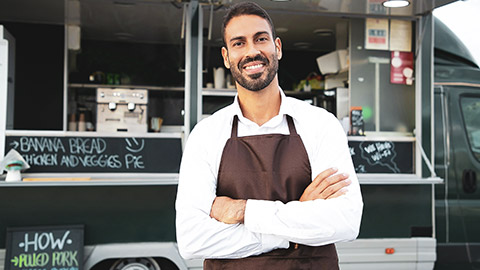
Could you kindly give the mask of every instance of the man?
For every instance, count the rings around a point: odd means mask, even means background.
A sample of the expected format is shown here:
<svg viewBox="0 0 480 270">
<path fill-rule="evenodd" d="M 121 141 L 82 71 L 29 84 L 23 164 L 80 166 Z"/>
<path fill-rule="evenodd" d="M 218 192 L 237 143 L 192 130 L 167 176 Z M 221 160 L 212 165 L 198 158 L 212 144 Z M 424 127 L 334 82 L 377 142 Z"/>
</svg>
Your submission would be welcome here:
<svg viewBox="0 0 480 270">
<path fill-rule="evenodd" d="M 223 32 L 225 46 L 221 49 L 225 66 L 229 68 L 236 81 L 237 95 L 233 104 L 221 110 L 196 125 L 187 142 L 182 160 L 176 206 L 177 212 L 177 240 L 181 255 L 186 259 L 205 258 L 204 269 L 338 269 L 338 260 L 333 242 L 354 240 L 358 234 L 363 204 L 359 186 L 352 163 L 345 134 L 337 119 L 325 110 L 285 96 L 279 86 L 277 74 L 278 62 L 282 56 L 282 45 L 280 39 L 276 38 L 272 21 L 266 12 L 256 4 L 247 2 L 234 5 L 224 17 Z"/>
</svg>

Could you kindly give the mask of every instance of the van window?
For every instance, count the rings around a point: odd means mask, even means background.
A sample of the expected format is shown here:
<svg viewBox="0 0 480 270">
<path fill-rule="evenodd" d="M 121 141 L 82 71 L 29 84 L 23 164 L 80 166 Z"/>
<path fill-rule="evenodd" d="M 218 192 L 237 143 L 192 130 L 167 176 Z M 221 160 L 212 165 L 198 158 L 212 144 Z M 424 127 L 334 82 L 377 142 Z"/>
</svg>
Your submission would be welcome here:
<svg viewBox="0 0 480 270">
<path fill-rule="evenodd" d="M 480 120 L 479 122 L 480 116 L 480 97 L 462 97 L 460 102 L 464 120 L 466 130 L 471 149 L 476 158 L 480 160 Z"/>
</svg>

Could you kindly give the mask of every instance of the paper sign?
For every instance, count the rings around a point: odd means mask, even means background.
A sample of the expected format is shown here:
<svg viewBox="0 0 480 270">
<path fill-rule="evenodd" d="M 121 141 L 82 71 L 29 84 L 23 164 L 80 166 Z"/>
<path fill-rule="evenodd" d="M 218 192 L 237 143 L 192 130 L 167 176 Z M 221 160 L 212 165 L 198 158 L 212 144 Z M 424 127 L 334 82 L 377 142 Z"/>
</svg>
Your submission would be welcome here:
<svg viewBox="0 0 480 270">
<path fill-rule="evenodd" d="M 386 0 L 368 0 L 367 11 L 368 14 L 379 14 L 386 15 L 387 13 L 387 8 L 383 6 L 383 2 Z"/>
<path fill-rule="evenodd" d="M 413 82 L 413 73 L 414 69 L 413 68 L 414 64 L 413 57 L 413 52 L 403 52 L 395 51 L 391 53 L 391 63 L 390 82 L 394 84 L 402 84 L 411 85 Z"/>
<path fill-rule="evenodd" d="M 397 20 L 390 20 L 390 51 L 401 51 L 410 52 L 412 48 L 412 26 L 411 21 Z"/>
<path fill-rule="evenodd" d="M 389 23 L 388 19 L 384 19 L 366 18 L 365 37 L 365 49 L 380 50 L 388 50 L 389 46 L 388 42 L 389 30 Z"/>
</svg>

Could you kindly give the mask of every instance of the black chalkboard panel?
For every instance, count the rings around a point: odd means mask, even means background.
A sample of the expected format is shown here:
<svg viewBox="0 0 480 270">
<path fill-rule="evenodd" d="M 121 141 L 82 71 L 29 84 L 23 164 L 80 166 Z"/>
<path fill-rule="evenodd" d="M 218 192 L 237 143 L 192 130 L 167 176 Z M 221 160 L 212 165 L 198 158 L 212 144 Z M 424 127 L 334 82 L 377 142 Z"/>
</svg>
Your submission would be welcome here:
<svg viewBox="0 0 480 270">
<path fill-rule="evenodd" d="M 31 167 L 27 172 L 31 173 L 42 172 L 101 172 L 110 173 L 131 172 L 154 173 L 178 173 L 182 153 L 181 138 L 141 138 L 101 137 L 66 137 L 44 136 L 7 136 L 6 141 L 6 153 L 12 148 L 16 149 L 24 158 Z"/>
<path fill-rule="evenodd" d="M 414 142 L 403 142 L 381 141 L 349 141 L 349 147 L 353 162 L 357 173 L 405 173 L 409 174 L 414 173 Z"/>
<path fill-rule="evenodd" d="M 5 264 L 5 270 L 22 270 L 33 269 L 56 270 L 62 269 L 75 270 L 82 270 L 83 264 L 83 253 L 84 229 L 82 225 L 75 225 L 71 226 L 30 227 L 14 228 L 7 228 L 7 238 Z"/>
</svg>

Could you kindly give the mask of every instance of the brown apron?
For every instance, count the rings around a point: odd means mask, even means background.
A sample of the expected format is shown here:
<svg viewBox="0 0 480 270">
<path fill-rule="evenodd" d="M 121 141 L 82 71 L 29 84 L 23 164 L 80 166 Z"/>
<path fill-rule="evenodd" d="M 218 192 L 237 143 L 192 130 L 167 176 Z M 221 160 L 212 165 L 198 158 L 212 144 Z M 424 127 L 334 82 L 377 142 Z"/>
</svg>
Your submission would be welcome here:
<svg viewBox="0 0 480 270">
<path fill-rule="evenodd" d="M 238 123 L 238 118 L 235 114 L 232 126 L 231 138 L 227 142 L 224 148 L 218 174 L 217 196 L 226 196 L 236 199 L 245 199 L 278 200 L 285 203 L 295 200 L 299 200 L 305 189 L 311 182 L 312 176 L 311 168 L 307 153 L 300 137 L 297 133 L 292 118 L 287 115 L 287 119 L 290 135 L 272 134 L 237 137 Z M 208 270 L 219 269 L 236 269 L 241 270 L 252 269 L 271 270 L 326 269 L 338 269 L 338 259 L 334 244 L 324 246 L 314 247 L 290 243 L 290 249 L 278 249 L 256 256 L 240 259 L 207 259 L 204 263 L 204 269 Z"/>
</svg>

